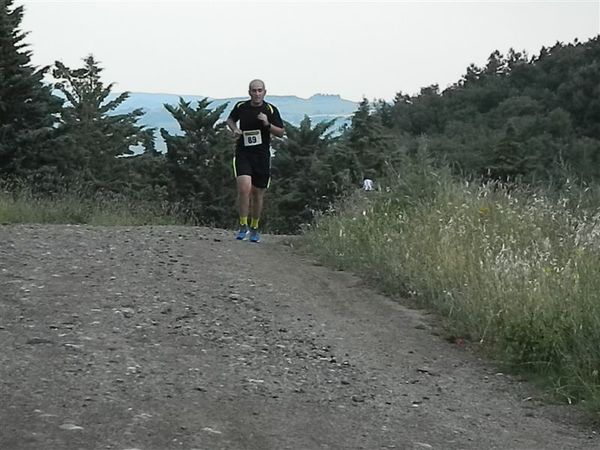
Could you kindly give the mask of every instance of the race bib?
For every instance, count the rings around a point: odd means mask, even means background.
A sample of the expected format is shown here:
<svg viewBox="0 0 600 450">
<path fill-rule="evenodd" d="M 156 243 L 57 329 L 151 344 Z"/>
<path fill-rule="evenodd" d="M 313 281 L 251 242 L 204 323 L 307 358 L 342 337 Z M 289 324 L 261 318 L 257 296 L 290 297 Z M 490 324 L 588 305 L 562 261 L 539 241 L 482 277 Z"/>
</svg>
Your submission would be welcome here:
<svg viewBox="0 0 600 450">
<path fill-rule="evenodd" d="M 243 142 L 245 147 L 252 146 L 254 146 L 262 144 L 262 138 L 260 130 L 249 130 L 247 131 L 243 131 Z"/>
</svg>

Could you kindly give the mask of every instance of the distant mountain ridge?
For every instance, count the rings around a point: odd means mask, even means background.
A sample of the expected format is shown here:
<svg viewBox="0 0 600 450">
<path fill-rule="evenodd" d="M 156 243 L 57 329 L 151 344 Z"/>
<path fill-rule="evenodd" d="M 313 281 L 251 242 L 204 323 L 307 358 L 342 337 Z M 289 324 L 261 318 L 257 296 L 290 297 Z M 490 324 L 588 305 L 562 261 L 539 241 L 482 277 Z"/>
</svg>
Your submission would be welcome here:
<svg viewBox="0 0 600 450">
<path fill-rule="evenodd" d="M 225 119 L 235 104 L 239 101 L 248 99 L 248 97 L 238 97 L 217 99 L 204 96 L 131 92 L 128 99 L 119 106 L 113 113 L 118 114 L 126 113 L 138 108 L 144 109 L 145 115 L 139 120 L 143 125 L 157 129 L 157 149 L 164 151 L 165 145 L 158 132 L 161 127 L 173 134 L 181 134 L 178 124 L 168 111 L 164 108 L 164 104 L 177 105 L 181 98 L 192 103 L 207 98 L 211 101 L 210 108 L 216 108 L 227 102 L 228 105 L 220 119 Z M 284 120 L 297 126 L 306 115 L 315 123 L 336 119 L 336 122 L 332 128 L 333 131 L 347 122 L 358 107 L 358 103 L 341 98 L 341 96 L 333 94 L 316 94 L 306 99 L 295 96 L 286 96 L 268 95 L 265 100 L 275 105 L 279 109 Z M 111 98 L 116 98 L 120 94 L 112 93 Z"/>
</svg>

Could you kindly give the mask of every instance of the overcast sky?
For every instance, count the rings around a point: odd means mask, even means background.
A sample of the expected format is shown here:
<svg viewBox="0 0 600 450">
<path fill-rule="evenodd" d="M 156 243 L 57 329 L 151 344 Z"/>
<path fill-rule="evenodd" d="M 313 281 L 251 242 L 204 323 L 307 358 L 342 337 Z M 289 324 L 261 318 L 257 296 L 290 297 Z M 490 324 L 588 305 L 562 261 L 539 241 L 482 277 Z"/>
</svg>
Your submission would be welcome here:
<svg viewBox="0 0 600 450">
<path fill-rule="evenodd" d="M 505 54 L 510 47 L 536 55 L 541 47 L 560 42 L 586 41 L 600 33 L 600 0 L 576 1 L 392 1 L 324 1 L 280 2 L 190 0 L 186 1 L 99 0 L 15 0 L 15 5 L 24 4 L 26 9 L 21 29 L 30 33 L 27 38 L 35 66 L 49 65 L 58 60 L 73 68 L 82 66 L 82 58 L 91 53 L 102 63 L 105 83 L 115 82 L 114 91 L 148 92 L 199 95 L 220 98 L 246 95 L 248 82 L 254 78 L 264 78 L 269 94 L 308 97 L 316 93 L 338 94 L 351 100 L 383 98 L 391 101 L 397 92 L 417 93 L 420 87 L 438 83 L 442 89 L 459 79 L 469 64 L 484 65 L 490 53 L 496 48 Z"/>
</svg>

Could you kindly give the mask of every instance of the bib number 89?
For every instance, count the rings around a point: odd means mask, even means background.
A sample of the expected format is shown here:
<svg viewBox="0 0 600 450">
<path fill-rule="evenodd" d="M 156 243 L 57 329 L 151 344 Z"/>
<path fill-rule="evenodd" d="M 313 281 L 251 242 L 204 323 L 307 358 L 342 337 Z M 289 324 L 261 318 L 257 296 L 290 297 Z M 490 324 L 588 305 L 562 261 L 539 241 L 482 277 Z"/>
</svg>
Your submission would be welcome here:
<svg viewBox="0 0 600 450">
<path fill-rule="evenodd" d="M 252 146 L 261 145 L 262 143 L 262 138 L 260 130 L 251 130 L 247 131 L 243 131 L 243 138 L 244 146 Z"/>
</svg>

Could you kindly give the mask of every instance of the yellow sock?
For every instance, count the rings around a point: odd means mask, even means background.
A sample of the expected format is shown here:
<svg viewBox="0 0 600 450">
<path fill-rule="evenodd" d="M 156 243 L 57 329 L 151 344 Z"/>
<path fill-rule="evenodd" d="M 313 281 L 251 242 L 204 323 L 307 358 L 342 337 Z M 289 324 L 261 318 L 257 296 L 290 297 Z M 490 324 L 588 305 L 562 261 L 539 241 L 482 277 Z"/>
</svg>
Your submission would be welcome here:
<svg viewBox="0 0 600 450">
<path fill-rule="evenodd" d="M 258 218 L 252 218 L 251 223 L 251 228 L 257 229 L 258 228 L 259 220 Z"/>
<path fill-rule="evenodd" d="M 248 225 L 248 217 L 246 216 L 240 216 L 240 224 L 241 226 L 246 225 Z"/>
</svg>

